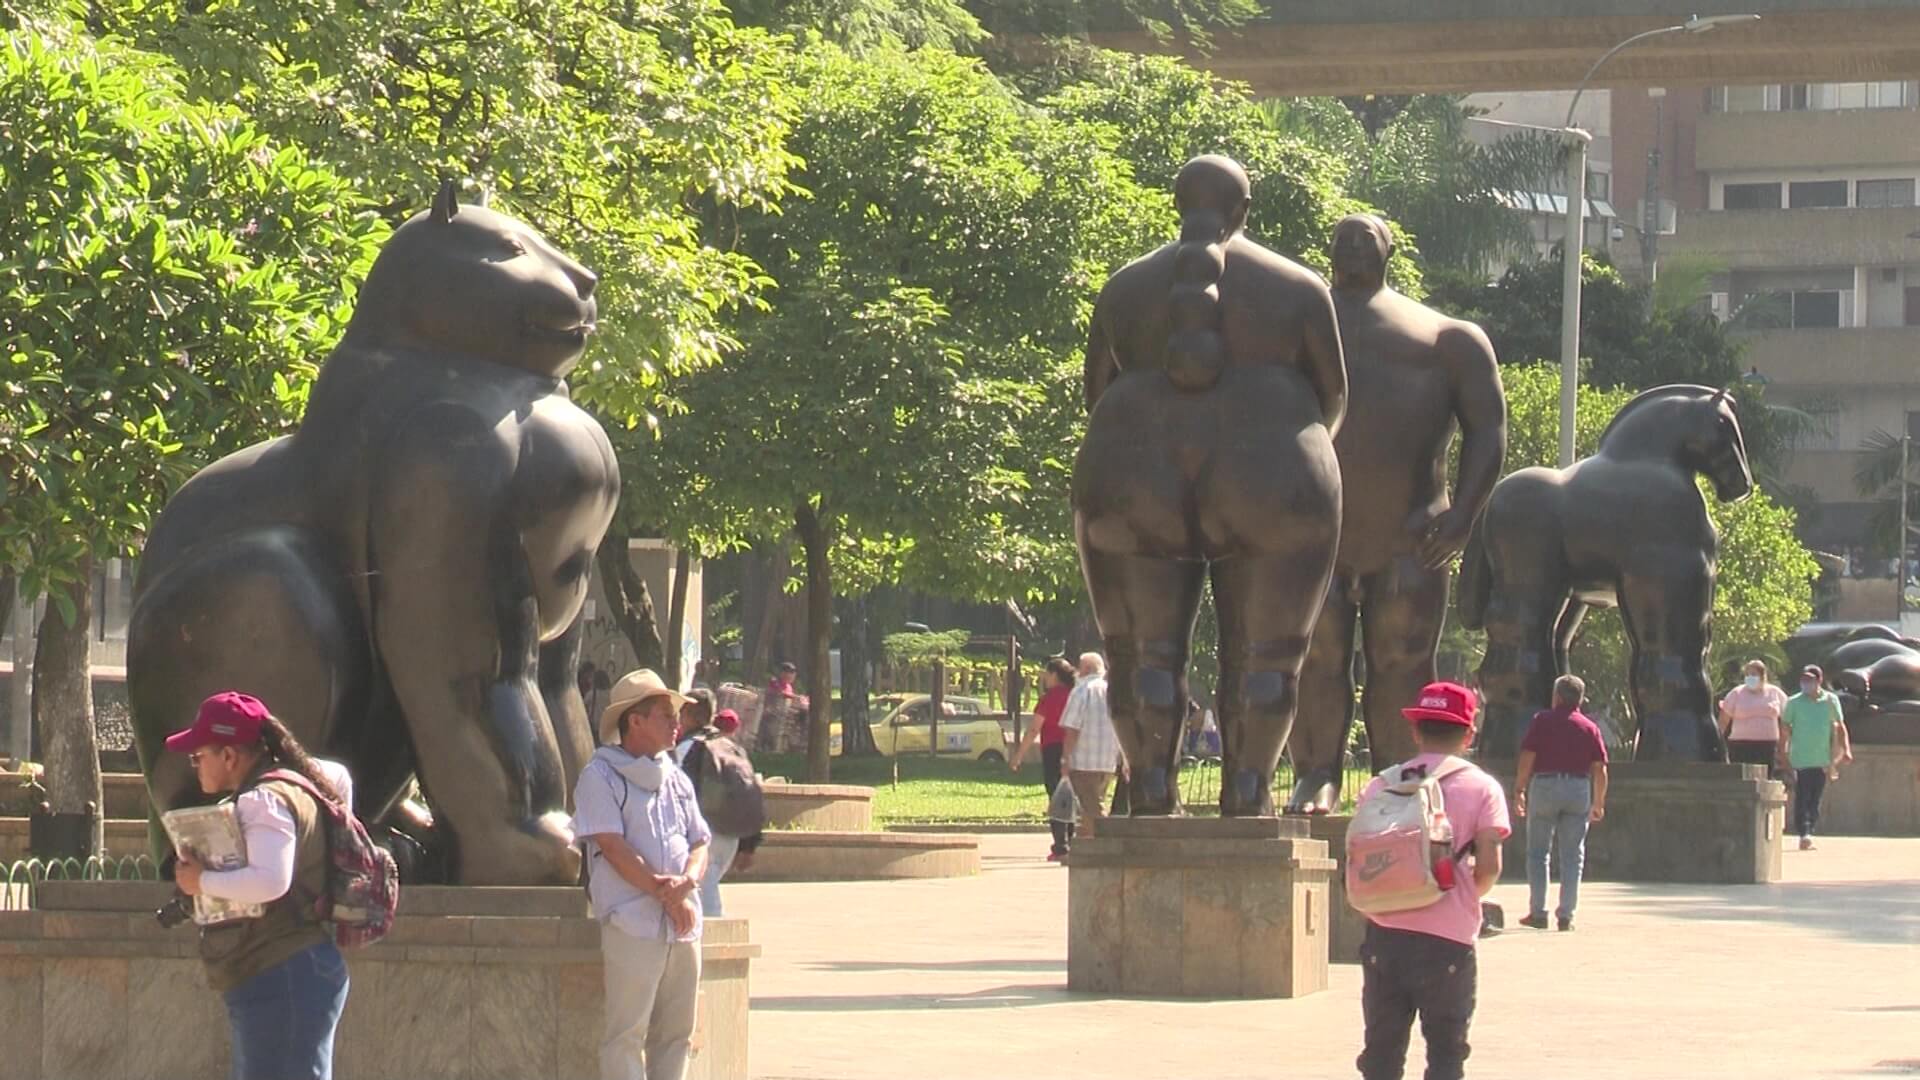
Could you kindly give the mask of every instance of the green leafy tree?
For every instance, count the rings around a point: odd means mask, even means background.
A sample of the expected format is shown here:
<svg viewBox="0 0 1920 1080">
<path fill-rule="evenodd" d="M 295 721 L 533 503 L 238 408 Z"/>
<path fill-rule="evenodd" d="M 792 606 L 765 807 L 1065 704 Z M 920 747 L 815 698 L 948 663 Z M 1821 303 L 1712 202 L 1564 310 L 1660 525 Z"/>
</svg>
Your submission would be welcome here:
<svg viewBox="0 0 1920 1080">
<path fill-rule="evenodd" d="M 1131 165 L 1137 182 L 1152 190 L 1168 193 L 1182 164 L 1201 153 L 1223 153 L 1245 166 L 1254 190 L 1246 234 L 1256 241 L 1325 274 L 1329 269 L 1329 245 L 1333 225 L 1343 216 L 1376 208 L 1348 195 L 1349 169 L 1340 158 L 1299 137 L 1277 130 L 1243 84 L 1220 81 L 1175 59 L 1099 51 L 1075 72 L 1075 78 L 1046 95 L 1040 104 L 1058 116 L 1109 126 L 1117 135 L 1116 151 Z M 1417 296 L 1423 291 L 1415 261 L 1396 258 L 1389 268 L 1396 288 Z"/>
<path fill-rule="evenodd" d="M 1077 418 L 1064 407 L 1077 377 L 1081 329 L 1099 278 L 1148 243 L 1147 229 L 1171 218 L 1166 198 L 1135 187 L 1100 130 L 1053 119 L 1021 102 L 977 63 L 932 50 L 888 51 L 857 58 L 823 45 L 808 51 L 792 76 L 806 105 L 794 125 L 791 147 L 807 164 L 794 178 L 810 192 L 773 213 L 743 218 L 742 245 L 779 284 L 768 308 L 743 315 L 734 328 L 744 347 L 723 365 L 680 380 L 655 453 L 634 486 L 652 494 L 648 511 L 709 552 L 748 540 L 798 536 L 808 603 L 807 668 L 812 706 L 809 776 L 828 775 L 828 647 L 834 590 L 892 579 L 953 595 L 1012 596 L 1068 575 L 1064 488 L 1036 481 L 1060 464 Z M 1048 523 L 1044 541 L 1019 526 L 1038 518 Z"/>
<path fill-rule="evenodd" d="M 187 102 L 175 68 L 159 56 L 91 38 L 65 23 L 19 21 L 0 50 L 0 456 L 7 485 L 0 520 L 0 568 L 17 575 L 27 595 L 50 596 L 39 631 L 34 693 L 55 813 L 78 813 L 101 800 L 87 666 L 95 560 L 134 550 L 151 516 L 180 481 L 214 456 L 291 426 L 318 357 L 345 326 L 346 292 L 368 267 L 386 228 L 347 184 L 293 148 L 277 147 L 227 109 Z"/>
<path fill-rule="evenodd" d="M 490 200 L 528 222 L 600 274 L 598 340 L 591 359 L 569 379 L 574 398 L 609 421 L 623 461 L 645 453 L 664 375 L 711 364 L 733 346 L 729 312 L 758 302 L 768 279 L 737 244 L 740 213 L 764 211 L 788 191 L 787 118 L 793 105 L 784 78 L 792 54 L 782 39 L 733 24 L 719 0 L 669 0 L 640 6 L 624 0 L 418 0 L 325 7 L 218 0 L 110 1 L 89 8 L 96 24 L 176 57 L 199 96 L 238 103 L 273 137 L 296 144 L 359 185 L 396 222 L 421 208 L 443 175 L 462 179 L 468 201 Z M 613 613 L 644 662 L 665 662 L 653 599 L 627 562 L 627 538 L 659 528 L 627 500 L 601 548 L 599 560 Z"/>
</svg>

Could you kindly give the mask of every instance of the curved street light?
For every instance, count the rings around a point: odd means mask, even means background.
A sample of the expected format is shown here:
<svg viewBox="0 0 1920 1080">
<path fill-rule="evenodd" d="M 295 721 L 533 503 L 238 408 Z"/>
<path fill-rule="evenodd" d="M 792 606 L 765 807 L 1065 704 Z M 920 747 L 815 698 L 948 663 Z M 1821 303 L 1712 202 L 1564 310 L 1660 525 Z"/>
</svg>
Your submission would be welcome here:
<svg viewBox="0 0 1920 1080">
<path fill-rule="evenodd" d="M 1621 40 L 1599 57 L 1576 87 L 1562 131 L 1571 144 L 1567 169 L 1567 200 L 1565 237 L 1563 241 L 1563 302 L 1561 344 L 1560 438 L 1559 464 L 1562 469 L 1573 462 L 1578 370 L 1581 273 L 1584 250 L 1584 216 L 1586 195 L 1587 148 L 1592 136 L 1574 125 L 1575 110 L 1587 86 L 1607 60 L 1629 47 L 1648 38 L 1675 33 L 1703 33 L 1722 25 L 1753 22 L 1762 18 L 1757 13 L 1704 16 L 1695 15 L 1682 23 L 1641 32 Z"/>
</svg>

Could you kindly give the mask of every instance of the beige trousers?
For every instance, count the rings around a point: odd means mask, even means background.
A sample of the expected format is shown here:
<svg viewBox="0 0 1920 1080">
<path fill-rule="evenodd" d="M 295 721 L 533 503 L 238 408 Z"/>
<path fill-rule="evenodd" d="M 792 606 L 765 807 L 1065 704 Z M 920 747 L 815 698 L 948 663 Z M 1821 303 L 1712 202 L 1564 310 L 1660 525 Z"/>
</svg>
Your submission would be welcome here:
<svg viewBox="0 0 1920 1080">
<path fill-rule="evenodd" d="M 1092 838 L 1096 831 L 1095 822 L 1106 814 L 1108 790 L 1115 774 L 1109 772 L 1103 772 L 1074 770 L 1069 772 L 1068 776 L 1079 807 L 1079 817 L 1075 834 L 1082 838 Z"/>
<path fill-rule="evenodd" d="M 682 1080 L 686 1073 L 691 1039 L 694 1031 L 701 962 L 700 944 L 637 938 L 609 923 L 601 924 L 605 993 L 605 1036 L 600 1048 L 601 1080 Z"/>
</svg>

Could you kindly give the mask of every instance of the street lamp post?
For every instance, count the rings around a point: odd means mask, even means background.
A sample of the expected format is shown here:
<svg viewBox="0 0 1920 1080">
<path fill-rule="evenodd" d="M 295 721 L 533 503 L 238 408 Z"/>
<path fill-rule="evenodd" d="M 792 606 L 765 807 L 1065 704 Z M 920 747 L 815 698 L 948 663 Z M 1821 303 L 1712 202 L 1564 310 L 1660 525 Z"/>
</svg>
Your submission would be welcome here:
<svg viewBox="0 0 1920 1080">
<path fill-rule="evenodd" d="M 1587 150 L 1592 135 L 1574 126 L 1575 112 L 1586 87 L 1608 59 L 1632 45 L 1652 37 L 1678 32 L 1701 33 L 1723 24 L 1751 22 L 1761 18 L 1756 14 L 1694 16 L 1685 22 L 1632 35 L 1612 47 L 1595 62 L 1577 87 L 1561 132 L 1570 142 L 1567 170 L 1567 199 L 1565 237 L 1563 241 L 1563 304 L 1561 336 L 1561 371 L 1559 465 L 1564 468 L 1573 462 L 1578 368 L 1581 274 L 1583 253 Z"/>
</svg>

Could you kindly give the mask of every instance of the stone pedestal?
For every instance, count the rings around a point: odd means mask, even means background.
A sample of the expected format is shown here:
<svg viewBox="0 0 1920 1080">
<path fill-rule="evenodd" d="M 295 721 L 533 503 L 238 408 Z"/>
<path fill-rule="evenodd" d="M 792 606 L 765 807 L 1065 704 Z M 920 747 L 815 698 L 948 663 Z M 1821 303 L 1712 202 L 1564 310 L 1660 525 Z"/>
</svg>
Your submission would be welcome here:
<svg viewBox="0 0 1920 1080">
<path fill-rule="evenodd" d="M 335 1048 L 336 1074 L 365 1080 L 445 1080 L 487 1077 L 594 1080 L 604 1015 L 598 924 L 587 915 L 582 891 L 564 888 L 443 888 L 403 887 L 401 915 L 387 941 L 348 954 L 352 983 Z M 220 997 L 206 988 L 193 928 L 161 929 L 150 914 L 171 892 L 159 883 L 53 882 L 36 888 L 34 910 L 0 915 L 0 1080 L 202 1080 L 228 1073 L 227 1021 Z M 748 969 L 759 948 L 748 943 L 745 920 L 716 920 L 706 925 L 698 1025 L 689 1077 L 699 1080 L 746 1080 Z"/>
<path fill-rule="evenodd" d="M 763 787 L 769 829 L 851 832 L 872 830 L 872 804 L 876 789 L 862 786 L 768 782 Z"/>
<path fill-rule="evenodd" d="M 1852 745 L 1855 761 L 1842 767 L 1840 778 L 1828 784 L 1822 803 L 1818 832 L 1823 835 L 1920 836 L 1920 745 L 1864 745 L 1856 738 Z"/>
<path fill-rule="evenodd" d="M 1333 963 L 1359 963 L 1359 949 L 1366 932 L 1367 919 L 1347 902 L 1344 882 L 1346 833 L 1352 819 L 1350 814 L 1316 815 L 1304 818 L 1314 839 L 1326 842 L 1329 856 L 1337 864 L 1329 882 L 1329 960 Z"/>
<path fill-rule="evenodd" d="M 836 881 L 913 879 L 974 876 L 980 872 L 979 837 L 970 834 L 798 831 L 767 831 L 750 870 L 729 874 L 729 881 Z"/>
<path fill-rule="evenodd" d="M 1172 997 L 1291 998 L 1325 989 L 1330 915 L 1329 878 L 1335 866 L 1323 841 L 1310 838 L 1304 820 L 1272 818 L 1144 818 L 1101 820 L 1098 838 L 1077 840 L 1069 860 L 1069 989 L 1082 992 Z"/>
<path fill-rule="evenodd" d="M 1786 796 L 1784 784 L 1768 779 L 1760 766 L 1671 762 L 1624 762 L 1613 764 L 1605 819 L 1589 829 L 1583 880 L 1656 883 L 1754 884 L 1780 881 Z M 1506 844 L 1503 879 L 1525 881 L 1526 822 L 1515 816 L 1513 837 Z M 1514 763 L 1486 762 L 1481 765 L 1495 774 L 1513 801 Z"/>
</svg>

